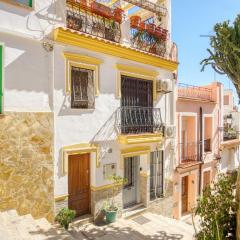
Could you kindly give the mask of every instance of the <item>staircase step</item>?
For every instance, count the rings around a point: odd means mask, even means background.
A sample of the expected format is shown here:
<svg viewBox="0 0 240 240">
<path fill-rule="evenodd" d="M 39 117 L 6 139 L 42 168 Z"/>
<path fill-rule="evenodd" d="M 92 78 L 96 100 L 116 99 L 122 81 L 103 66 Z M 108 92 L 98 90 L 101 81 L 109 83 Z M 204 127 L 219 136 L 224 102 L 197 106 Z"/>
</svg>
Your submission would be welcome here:
<svg viewBox="0 0 240 240">
<path fill-rule="evenodd" d="M 142 205 L 138 205 L 138 207 L 135 207 L 124 210 L 123 214 L 122 215 L 123 218 L 126 219 L 130 219 L 139 215 L 143 214 L 147 209 L 147 208 Z"/>
<path fill-rule="evenodd" d="M 92 223 L 94 220 L 93 216 L 89 214 L 87 214 L 82 216 L 81 216 L 77 218 L 70 224 L 70 228 L 74 227 L 78 227 L 88 224 L 88 223 Z"/>
</svg>

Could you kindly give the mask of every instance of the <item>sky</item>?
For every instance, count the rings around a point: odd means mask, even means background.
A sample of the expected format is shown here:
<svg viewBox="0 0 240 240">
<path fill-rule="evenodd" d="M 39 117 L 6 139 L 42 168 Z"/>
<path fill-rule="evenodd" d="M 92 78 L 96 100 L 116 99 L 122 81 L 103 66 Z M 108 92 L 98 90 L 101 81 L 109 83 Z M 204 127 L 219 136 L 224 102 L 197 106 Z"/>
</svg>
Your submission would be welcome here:
<svg viewBox="0 0 240 240">
<path fill-rule="evenodd" d="M 234 20 L 238 13 L 240 15 L 240 0 L 172 0 L 172 27 L 173 41 L 177 43 L 178 47 L 180 65 L 179 66 L 179 74 L 178 76 L 179 82 L 195 85 L 203 85 L 214 81 L 214 71 L 209 67 L 203 72 L 201 72 L 200 61 L 209 56 L 206 50 L 209 46 L 209 38 L 205 37 L 200 37 L 200 35 L 213 35 L 213 26 L 217 23 L 226 20 Z M 226 76 L 215 74 L 216 80 L 222 82 L 225 88 L 230 89 L 228 88 L 234 89 L 233 85 Z M 235 102 L 238 103 L 237 95 L 235 93 Z"/>
</svg>

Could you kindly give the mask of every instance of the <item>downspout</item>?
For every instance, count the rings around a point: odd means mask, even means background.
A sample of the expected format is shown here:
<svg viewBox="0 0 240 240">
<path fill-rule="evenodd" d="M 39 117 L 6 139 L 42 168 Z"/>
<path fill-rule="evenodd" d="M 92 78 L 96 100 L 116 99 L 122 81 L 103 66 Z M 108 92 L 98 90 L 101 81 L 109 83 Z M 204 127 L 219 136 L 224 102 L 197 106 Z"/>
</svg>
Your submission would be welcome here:
<svg viewBox="0 0 240 240">
<path fill-rule="evenodd" d="M 199 155 L 199 161 L 201 161 L 200 165 L 199 166 L 199 195 L 201 195 L 202 181 L 202 169 L 203 153 L 203 126 L 202 127 L 203 123 L 203 116 L 202 107 L 200 107 L 200 113 L 199 117 L 200 125 L 199 131 L 200 129 L 200 141 L 199 148 L 200 146 Z"/>
</svg>

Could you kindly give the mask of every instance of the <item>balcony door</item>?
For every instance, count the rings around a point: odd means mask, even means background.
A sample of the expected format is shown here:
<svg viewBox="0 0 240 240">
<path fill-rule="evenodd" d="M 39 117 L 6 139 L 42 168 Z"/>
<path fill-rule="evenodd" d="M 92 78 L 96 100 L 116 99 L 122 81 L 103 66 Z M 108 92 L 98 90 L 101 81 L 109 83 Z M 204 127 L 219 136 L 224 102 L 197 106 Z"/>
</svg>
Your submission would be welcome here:
<svg viewBox="0 0 240 240">
<path fill-rule="evenodd" d="M 124 134 L 132 133 L 133 134 L 153 132 L 153 82 L 148 80 L 140 79 L 132 77 L 125 76 L 121 76 L 121 132 Z"/>
</svg>

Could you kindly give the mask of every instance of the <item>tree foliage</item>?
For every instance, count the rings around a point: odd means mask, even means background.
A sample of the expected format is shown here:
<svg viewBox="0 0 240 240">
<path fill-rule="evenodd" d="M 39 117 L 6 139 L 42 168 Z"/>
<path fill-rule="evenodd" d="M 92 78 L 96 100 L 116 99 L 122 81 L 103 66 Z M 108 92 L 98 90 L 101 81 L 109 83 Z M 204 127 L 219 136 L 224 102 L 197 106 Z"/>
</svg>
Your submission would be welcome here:
<svg viewBox="0 0 240 240">
<path fill-rule="evenodd" d="M 230 78 L 234 85 L 237 91 L 240 100 L 240 15 L 238 15 L 232 25 L 229 21 L 224 21 L 223 23 L 219 23 L 215 25 L 214 29 L 215 35 L 210 37 L 210 43 L 211 49 L 207 49 L 210 56 L 201 62 L 202 66 L 202 72 L 207 65 L 211 65 L 216 72 L 222 74 L 226 74 Z"/>
<path fill-rule="evenodd" d="M 195 214 L 200 217 L 200 229 L 197 235 L 197 240 L 224 240 L 228 239 L 235 240 L 236 222 L 236 218 L 237 204 L 235 196 L 236 188 L 237 172 L 234 172 L 230 175 L 226 175 L 222 174 L 218 175 L 218 180 L 210 186 L 205 189 L 202 196 L 198 201 L 198 202 Z"/>
</svg>

